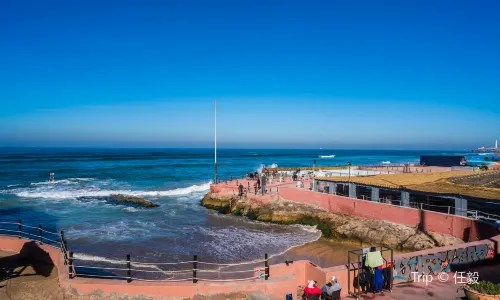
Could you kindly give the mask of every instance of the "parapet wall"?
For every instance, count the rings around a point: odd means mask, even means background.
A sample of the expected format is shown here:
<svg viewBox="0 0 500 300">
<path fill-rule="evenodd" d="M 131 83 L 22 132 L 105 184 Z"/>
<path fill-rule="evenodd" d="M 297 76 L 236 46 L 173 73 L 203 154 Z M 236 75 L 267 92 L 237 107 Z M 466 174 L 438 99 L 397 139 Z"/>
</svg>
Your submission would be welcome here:
<svg viewBox="0 0 500 300">
<path fill-rule="evenodd" d="M 429 211 L 422 210 L 351 198 L 328 194 L 313 192 L 308 190 L 289 187 L 281 187 L 279 190 L 280 197 L 285 200 L 318 206 L 328 210 L 329 212 L 339 214 L 344 214 L 356 217 L 377 220 L 383 220 L 414 227 L 420 225 L 422 229 L 426 230 L 454 236 L 468 242 L 481 240 L 498 234 L 498 229 L 484 222 L 458 216 Z"/>
<path fill-rule="evenodd" d="M 100 291 L 105 294 L 115 294 L 123 296 L 130 296 L 145 295 L 155 298 L 191 298 L 197 295 L 210 295 L 236 293 L 243 294 L 254 291 L 259 291 L 282 300 L 288 294 L 296 295 L 297 287 L 303 286 L 311 279 L 316 280 L 321 285 L 325 284 L 331 276 L 336 276 L 343 287 L 342 294 L 347 296 L 348 286 L 353 287 L 355 272 L 350 273 L 351 283 L 348 282 L 348 270 L 345 265 L 326 268 L 321 268 L 308 261 L 296 261 L 288 265 L 284 264 L 270 265 L 270 277 L 267 281 L 262 279 L 216 283 L 199 282 L 195 284 L 189 281 L 183 282 L 147 282 L 135 281 L 129 282 L 117 280 L 78 278 L 69 279 L 67 266 L 65 266 L 60 250 L 46 245 L 37 245 L 43 250 L 48 253 L 54 264 L 58 269 L 60 286 L 64 294 L 70 290 L 82 295 Z M 500 240 L 500 234 L 487 240 L 468 243 L 460 245 L 436 248 L 395 256 L 393 266 L 393 274 L 395 282 L 411 280 L 411 274 L 414 270 L 433 272 L 449 272 L 453 266 L 474 263 L 500 255 L 498 247 Z M 39 243 L 26 239 L 21 239 L 0 235 L 0 250 L 19 252 L 28 243 Z"/>
<path fill-rule="evenodd" d="M 39 245 L 38 247 L 48 253 L 53 263 L 58 270 L 60 286 L 63 293 L 73 290 L 82 295 L 92 293 L 96 291 L 101 291 L 105 294 L 110 294 L 115 293 L 122 296 L 132 296 L 145 295 L 156 298 L 178 298 L 180 299 L 191 298 L 197 295 L 209 295 L 235 293 L 246 293 L 254 291 L 259 291 L 281 299 L 287 294 L 292 294 L 296 293 L 297 280 L 290 272 L 282 272 L 283 276 L 271 276 L 269 280 L 259 279 L 242 281 L 222 282 L 206 282 L 200 281 L 194 284 L 192 281 L 174 282 L 155 282 L 133 281 L 129 283 L 123 280 L 111 280 L 105 279 L 83 278 L 77 277 L 69 280 L 68 272 L 68 268 L 65 264 L 60 249 L 46 245 L 41 245 L 37 242 L 26 239 L 0 235 L 0 250 L 10 251 L 19 253 L 27 243 Z"/>
</svg>

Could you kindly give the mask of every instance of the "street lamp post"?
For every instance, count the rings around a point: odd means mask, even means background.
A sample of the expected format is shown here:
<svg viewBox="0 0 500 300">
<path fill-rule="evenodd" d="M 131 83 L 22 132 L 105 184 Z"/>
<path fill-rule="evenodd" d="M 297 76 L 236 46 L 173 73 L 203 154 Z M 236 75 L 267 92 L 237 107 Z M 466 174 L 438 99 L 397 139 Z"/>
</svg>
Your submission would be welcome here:
<svg viewBox="0 0 500 300">
<path fill-rule="evenodd" d="M 351 162 L 347 162 L 349 169 L 349 177 L 348 180 L 350 184 L 351 170 Z"/>
</svg>

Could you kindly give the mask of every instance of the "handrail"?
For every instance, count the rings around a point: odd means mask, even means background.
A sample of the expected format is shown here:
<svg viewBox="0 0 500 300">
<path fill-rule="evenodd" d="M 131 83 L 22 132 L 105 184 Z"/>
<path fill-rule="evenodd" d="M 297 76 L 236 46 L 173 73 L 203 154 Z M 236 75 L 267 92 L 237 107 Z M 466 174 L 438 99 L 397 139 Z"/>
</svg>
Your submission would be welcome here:
<svg viewBox="0 0 500 300">
<path fill-rule="evenodd" d="M 176 262 L 150 262 L 130 261 L 130 255 L 127 255 L 127 260 L 91 260 L 94 265 L 78 264 L 73 263 L 76 261 L 87 261 L 87 260 L 73 256 L 73 252 L 68 250 L 68 246 L 62 230 L 57 234 L 51 231 L 43 230 L 41 224 L 37 227 L 23 224 L 21 220 L 18 222 L 0 222 L 0 225 L 18 226 L 18 230 L 10 229 L 0 228 L 0 235 L 4 235 L 27 239 L 59 249 L 62 255 L 64 263 L 68 268 L 69 279 L 76 277 L 89 277 L 113 279 L 127 280 L 128 283 L 133 280 L 144 281 L 188 281 L 192 280 L 194 284 L 198 281 L 212 281 L 217 282 L 250 280 L 254 279 L 263 278 L 267 280 L 269 276 L 269 267 L 267 254 L 265 254 L 265 259 L 238 263 L 218 263 L 214 262 L 198 261 L 197 256 L 192 260 Z M 246 268 L 242 270 L 224 270 L 221 268 L 226 268 L 264 263 L 264 266 L 255 267 L 250 269 Z M 139 273 L 148 274 L 161 274 L 169 276 L 168 278 L 148 278 L 136 277 Z M 42 236 L 44 232 L 50 234 L 59 235 L 59 241 Z M 213 278 L 210 274 L 217 276 L 224 274 L 231 274 L 235 275 L 233 278 Z M 236 275 L 247 273 L 258 274 L 258 276 L 242 278 Z M 174 266 L 192 264 L 193 268 L 176 269 Z M 29 232 L 23 231 L 23 228 L 34 229 L 38 229 L 38 235 Z M 117 265 L 123 265 L 118 267 L 103 266 L 98 263 L 103 263 Z M 114 274 L 110 275 L 109 273 L 114 271 L 121 272 L 125 271 L 127 275 Z M 160 268 L 161 265 L 168 266 L 174 267 L 168 271 Z M 198 276 L 197 273 L 208 274 L 204 276 Z M 198 265 L 207 266 L 207 268 L 199 268 Z M 149 267 L 158 270 L 144 270 Z M 176 275 L 180 275 L 182 278 L 172 278 Z M 193 275 L 184 276 L 181 274 L 191 274 Z M 211 265 L 215 269 L 210 269 Z M 94 273 L 90 272 L 92 269 Z"/>
<path fill-rule="evenodd" d="M 59 235 L 51 231 L 45 230 L 42 227 L 42 225 L 38 225 L 38 227 L 33 226 L 24 224 L 20 219 L 17 223 L 13 222 L 6 222 L 4 221 L 0 222 L 0 225 L 6 225 L 11 226 L 9 225 L 17 226 L 17 230 L 10 229 L 0 228 L 0 231 L 5 232 L 13 233 L 17 233 L 17 235 L 9 234 L 4 234 L 0 233 L 0 235 L 7 235 L 20 238 L 24 238 L 41 243 L 42 244 L 46 244 L 53 247 L 60 248 L 59 243 L 61 242 L 47 237 L 42 233 L 46 233 L 54 235 Z M 24 230 L 25 228 L 37 230 L 38 234 Z M 55 243 L 56 245 L 50 244 Z"/>
<path fill-rule="evenodd" d="M 471 210 L 459 208 L 455 208 L 454 206 L 445 206 L 429 204 L 418 202 L 409 202 L 410 208 L 419 209 L 427 211 L 445 213 L 451 215 L 456 215 L 453 212 L 459 211 L 460 212 L 466 213 L 459 216 L 471 219 L 477 220 L 482 219 L 492 221 L 500 221 L 500 215 L 485 212 L 478 210 Z M 402 200 L 383 198 L 378 201 L 372 201 L 382 203 L 388 205 L 398 206 L 398 207 L 402 206 Z M 424 209 L 424 206 L 431 207 L 438 207 L 449 212 L 445 212 L 428 209 Z M 363 200 L 367 199 L 352 198 L 347 194 L 343 194 L 335 193 L 334 195 L 345 197 L 350 199 Z M 311 192 L 321 193 L 323 194 L 325 192 L 317 191 L 313 191 Z M 398 205 L 392 204 L 395 202 L 399 203 Z"/>
</svg>

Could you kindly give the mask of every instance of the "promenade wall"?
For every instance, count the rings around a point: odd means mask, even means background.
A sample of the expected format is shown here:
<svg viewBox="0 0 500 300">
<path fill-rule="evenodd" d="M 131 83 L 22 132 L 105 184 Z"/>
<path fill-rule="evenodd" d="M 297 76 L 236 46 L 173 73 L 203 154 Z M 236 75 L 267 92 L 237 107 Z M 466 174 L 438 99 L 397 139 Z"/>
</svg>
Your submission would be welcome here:
<svg viewBox="0 0 500 300">
<path fill-rule="evenodd" d="M 0 250 L 15 252 L 20 253 L 27 243 L 35 243 L 41 249 L 48 253 L 53 264 L 58 269 L 60 286 L 63 293 L 72 292 L 76 292 L 81 295 L 93 293 L 97 291 L 101 291 L 105 294 L 114 294 L 132 296 L 145 295 L 158 298 L 178 298 L 180 299 L 191 298 L 197 295 L 210 295 L 236 293 L 246 293 L 254 291 L 260 291 L 280 299 L 284 297 L 285 294 L 295 294 L 298 281 L 294 275 L 302 281 L 304 277 L 299 274 L 302 270 L 300 263 L 294 264 L 294 272 L 287 272 L 292 269 L 284 270 L 287 265 L 273 265 L 269 272 L 275 272 L 283 275 L 270 277 L 269 280 L 260 279 L 243 281 L 221 282 L 206 282 L 200 281 L 194 284 L 192 281 L 176 282 L 155 282 L 133 281 L 129 283 L 123 280 L 111 280 L 105 279 L 83 278 L 77 277 L 69 280 L 68 271 L 68 267 L 64 264 L 64 260 L 60 250 L 56 248 L 46 245 L 41 245 L 37 242 L 26 239 L 0 235 Z M 33 248 L 31 244 L 29 248 Z"/>
<path fill-rule="evenodd" d="M 348 215 L 361 218 L 377 220 L 384 220 L 413 227 L 419 225 L 425 230 L 451 235 L 461 239 L 467 242 L 478 241 L 496 235 L 499 230 L 488 224 L 477 220 L 436 212 L 422 210 L 363 200 L 316 192 L 312 192 L 307 189 L 301 189 L 290 187 L 281 187 L 279 190 L 279 195 L 282 199 L 321 207 L 332 213 Z"/>
</svg>

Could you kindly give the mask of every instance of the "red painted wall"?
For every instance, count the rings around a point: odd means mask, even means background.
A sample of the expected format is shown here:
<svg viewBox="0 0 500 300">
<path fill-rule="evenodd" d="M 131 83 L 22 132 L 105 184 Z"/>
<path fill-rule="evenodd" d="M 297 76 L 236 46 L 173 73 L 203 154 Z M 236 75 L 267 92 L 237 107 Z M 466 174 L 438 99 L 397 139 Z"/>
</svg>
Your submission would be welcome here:
<svg viewBox="0 0 500 300">
<path fill-rule="evenodd" d="M 356 217 L 377 220 L 385 220 L 409 226 L 415 226 L 422 222 L 425 230 L 452 235 L 461 239 L 467 242 L 481 240 L 498 234 L 498 229 L 486 223 L 479 221 L 463 217 L 421 210 L 362 200 L 333 195 L 314 192 L 305 189 L 301 189 L 286 187 L 280 188 L 280 196 L 286 200 L 319 206 L 333 213 L 345 214 Z"/>
</svg>

